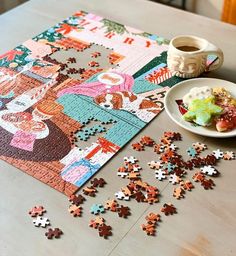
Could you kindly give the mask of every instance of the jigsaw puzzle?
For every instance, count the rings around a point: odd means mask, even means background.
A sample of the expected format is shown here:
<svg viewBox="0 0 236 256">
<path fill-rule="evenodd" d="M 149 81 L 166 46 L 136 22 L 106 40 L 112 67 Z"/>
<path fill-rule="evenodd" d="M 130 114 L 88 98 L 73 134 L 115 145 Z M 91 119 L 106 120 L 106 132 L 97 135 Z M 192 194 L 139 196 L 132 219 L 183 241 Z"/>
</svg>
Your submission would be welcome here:
<svg viewBox="0 0 236 256">
<path fill-rule="evenodd" d="M 128 27 L 87 12 L 80 11 L 60 23 L 29 40 L 12 50 L 0 56 L 0 138 L 1 147 L 0 158 L 63 193 L 67 195 L 73 194 L 128 142 L 133 137 L 163 109 L 163 99 L 168 88 L 179 82 L 181 78 L 173 77 L 166 66 L 166 55 L 168 41 L 160 37 Z M 150 142 L 145 138 L 144 145 Z"/>
</svg>

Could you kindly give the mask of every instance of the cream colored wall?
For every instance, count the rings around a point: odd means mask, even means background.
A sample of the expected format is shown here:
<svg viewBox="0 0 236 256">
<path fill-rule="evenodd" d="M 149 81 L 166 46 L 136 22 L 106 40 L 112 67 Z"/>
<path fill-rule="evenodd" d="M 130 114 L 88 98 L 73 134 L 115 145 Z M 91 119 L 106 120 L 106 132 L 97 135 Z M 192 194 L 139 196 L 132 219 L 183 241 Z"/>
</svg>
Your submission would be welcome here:
<svg viewBox="0 0 236 256">
<path fill-rule="evenodd" d="M 187 0 L 187 9 L 198 14 L 209 17 L 211 18 L 220 20 L 222 11 L 223 5 L 224 0 Z"/>
</svg>

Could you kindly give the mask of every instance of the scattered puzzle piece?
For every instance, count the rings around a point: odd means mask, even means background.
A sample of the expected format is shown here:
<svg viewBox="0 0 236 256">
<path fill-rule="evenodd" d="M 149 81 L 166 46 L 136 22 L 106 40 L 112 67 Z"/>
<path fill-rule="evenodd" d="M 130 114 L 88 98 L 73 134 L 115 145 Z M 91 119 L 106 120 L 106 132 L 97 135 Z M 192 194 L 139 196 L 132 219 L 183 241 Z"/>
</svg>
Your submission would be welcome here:
<svg viewBox="0 0 236 256">
<path fill-rule="evenodd" d="M 143 145 L 140 143 L 134 143 L 133 145 L 132 143 L 132 148 L 137 151 L 144 151 L 144 145 Z"/>
<path fill-rule="evenodd" d="M 63 233 L 59 228 L 55 228 L 54 230 L 50 228 L 49 228 L 45 234 L 45 236 L 49 239 L 58 238 L 56 239 L 60 238 L 60 237 Z"/>
<path fill-rule="evenodd" d="M 147 136 L 143 136 L 140 141 L 141 144 L 145 146 L 153 146 L 154 145 L 154 141 L 151 137 Z"/>
<path fill-rule="evenodd" d="M 77 195 L 72 195 L 69 197 L 69 201 L 76 205 L 77 206 L 81 204 L 85 201 L 85 198 L 81 195 L 75 196 Z"/>
<path fill-rule="evenodd" d="M 127 163 L 135 164 L 138 160 L 134 157 L 132 156 L 128 157 L 124 157 L 124 162 Z"/>
<path fill-rule="evenodd" d="M 131 198 L 130 197 L 125 195 L 122 191 L 117 191 L 119 192 L 115 193 L 116 198 L 120 200 L 125 200 L 127 201 Z"/>
<path fill-rule="evenodd" d="M 192 144 L 192 147 L 199 153 L 205 150 L 206 148 L 207 150 L 207 145 L 199 142 L 196 142 Z"/>
<path fill-rule="evenodd" d="M 169 204 L 165 203 L 163 206 L 163 208 L 161 208 L 161 212 L 163 212 L 166 216 L 175 214 L 176 212 L 177 214 L 176 208 L 172 205 L 174 204 L 168 203 Z"/>
<path fill-rule="evenodd" d="M 226 151 L 223 156 L 224 160 L 234 160 L 235 158 L 235 153 L 231 151 Z"/>
<path fill-rule="evenodd" d="M 198 154 L 195 148 L 191 147 L 190 146 L 187 150 L 187 152 L 190 157 L 194 157 Z"/>
<path fill-rule="evenodd" d="M 173 196 L 177 199 L 179 199 L 184 198 L 184 194 L 185 192 L 183 188 L 181 187 L 176 187 L 178 188 L 174 188 Z"/>
<path fill-rule="evenodd" d="M 70 205 L 68 210 L 70 214 L 71 214 L 75 217 L 83 215 L 82 214 L 82 207 L 81 206 L 71 205 Z"/>
<path fill-rule="evenodd" d="M 127 207 L 122 205 L 118 207 L 117 210 L 119 217 L 128 218 L 126 217 L 130 215 L 130 211 L 129 207 Z"/>
<path fill-rule="evenodd" d="M 116 200 L 107 200 L 105 203 L 105 207 L 103 207 L 107 210 L 111 210 L 109 211 L 116 212 L 117 210 L 118 204 Z"/>
<path fill-rule="evenodd" d="M 152 169 L 154 169 L 158 170 L 162 168 L 163 166 L 163 164 L 159 161 L 150 161 L 152 162 L 148 162 L 148 166 Z"/>
<path fill-rule="evenodd" d="M 165 150 L 165 146 L 162 144 L 155 144 L 153 148 L 154 152 L 158 154 L 163 153 Z"/>
<path fill-rule="evenodd" d="M 98 216 L 94 219 L 90 220 L 89 225 L 91 227 L 97 229 L 100 225 L 104 224 L 105 221 L 104 218 L 103 218 L 99 216 Z"/>
<path fill-rule="evenodd" d="M 223 158 L 224 154 L 220 149 L 218 149 L 212 152 L 214 156 L 215 156 L 217 160 Z"/>
<path fill-rule="evenodd" d="M 155 226 L 156 225 L 152 223 L 148 223 L 146 224 L 142 224 L 141 227 L 143 231 L 145 231 L 147 235 L 153 235 L 151 236 L 155 235 L 156 230 Z"/>
<path fill-rule="evenodd" d="M 191 191 L 194 187 L 194 186 L 191 181 L 187 180 L 186 181 L 182 181 L 180 184 L 183 189 L 186 190 Z"/>
<path fill-rule="evenodd" d="M 211 176 L 215 176 L 219 174 L 218 172 L 213 166 L 209 165 L 208 166 L 204 166 L 200 168 L 201 172 L 204 174 Z"/>
<path fill-rule="evenodd" d="M 32 217 L 42 216 L 46 211 L 43 206 L 34 206 L 29 212 L 29 213 L 31 216 Z"/>
<path fill-rule="evenodd" d="M 205 190 L 212 189 L 214 188 L 212 187 L 216 185 L 214 183 L 213 180 L 209 179 L 208 179 L 203 179 L 201 182 L 201 184 L 204 188 Z"/>
<path fill-rule="evenodd" d="M 146 219 L 148 223 L 153 223 L 154 224 L 158 222 L 159 221 L 160 221 L 161 216 L 158 214 L 156 214 L 152 212 L 148 214 L 145 218 Z"/>
<path fill-rule="evenodd" d="M 146 197 L 145 196 L 141 191 L 139 191 L 135 193 L 134 196 L 137 202 L 144 202 Z"/>
<path fill-rule="evenodd" d="M 174 173 L 175 174 L 171 174 L 169 178 L 169 182 L 173 184 L 174 185 L 181 182 L 181 178 Z"/>
<path fill-rule="evenodd" d="M 83 189 L 83 193 L 86 195 L 93 197 L 96 195 L 97 190 L 93 187 L 86 187 Z"/>
<path fill-rule="evenodd" d="M 91 183 L 93 186 L 94 187 L 105 187 L 103 186 L 107 183 L 106 182 L 103 178 L 96 179 L 98 178 L 94 178 L 91 182 Z"/>
<path fill-rule="evenodd" d="M 106 239 L 107 237 L 112 235 L 111 229 L 112 230 L 111 226 L 109 226 L 103 223 L 104 224 L 100 225 L 98 229 L 99 229 L 99 236 L 104 237 Z"/>
<path fill-rule="evenodd" d="M 156 170 L 155 172 L 155 176 L 159 181 L 163 181 L 161 180 L 166 179 L 166 172 L 162 170 Z"/>
<path fill-rule="evenodd" d="M 33 222 L 34 226 L 39 227 L 41 227 L 46 228 L 49 224 L 50 226 L 50 222 L 48 218 L 39 217 L 39 215 L 37 218 L 33 220 Z"/>
<path fill-rule="evenodd" d="M 102 204 L 93 204 L 90 209 L 90 213 L 95 214 L 96 215 L 100 213 L 104 213 L 105 211 L 105 210 Z"/>
<path fill-rule="evenodd" d="M 195 182 L 202 182 L 205 178 L 205 176 L 200 172 L 198 172 L 194 174 L 193 177 L 192 177 Z"/>
</svg>

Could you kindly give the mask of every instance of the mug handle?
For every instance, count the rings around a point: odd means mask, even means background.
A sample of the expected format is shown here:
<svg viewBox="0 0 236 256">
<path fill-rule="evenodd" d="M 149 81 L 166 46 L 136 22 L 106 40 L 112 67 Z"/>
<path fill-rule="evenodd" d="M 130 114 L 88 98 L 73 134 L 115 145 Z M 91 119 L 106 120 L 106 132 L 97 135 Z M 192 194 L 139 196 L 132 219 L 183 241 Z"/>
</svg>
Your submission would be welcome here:
<svg viewBox="0 0 236 256">
<path fill-rule="evenodd" d="M 211 43 L 208 43 L 208 45 L 204 51 L 205 54 L 208 55 L 216 55 L 218 57 L 216 61 L 211 64 L 211 65 L 207 67 L 207 71 L 212 71 L 217 69 L 221 67 L 224 61 L 224 56 L 222 50 Z"/>
</svg>

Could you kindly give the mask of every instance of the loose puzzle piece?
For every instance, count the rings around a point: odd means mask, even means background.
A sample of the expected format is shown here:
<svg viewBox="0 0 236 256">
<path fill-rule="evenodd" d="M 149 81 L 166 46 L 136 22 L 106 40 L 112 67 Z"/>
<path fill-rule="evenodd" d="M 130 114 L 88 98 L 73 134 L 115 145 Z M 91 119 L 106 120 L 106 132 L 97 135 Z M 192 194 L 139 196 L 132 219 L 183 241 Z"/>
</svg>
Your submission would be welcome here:
<svg viewBox="0 0 236 256">
<path fill-rule="evenodd" d="M 175 214 L 176 212 L 177 214 L 176 208 L 172 205 L 174 204 L 168 203 L 169 204 L 165 203 L 161 209 L 161 213 L 162 211 L 166 216 Z"/>
<path fill-rule="evenodd" d="M 91 227 L 97 229 L 100 225 L 104 224 L 105 221 L 104 218 L 103 218 L 99 216 L 98 216 L 94 219 L 90 220 L 89 225 Z"/>
<path fill-rule="evenodd" d="M 115 193 L 116 198 L 120 200 L 125 200 L 127 201 L 131 198 L 130 197 L 125 195 L 122 191 L 117 191 L 119 192 Z"/>
<path fill-rule="evenodd" d="M 217 160 L 223 158 L 224 154 L 220 149 L 216 149 L 218 150 L 213 151 L 213 155 L 215 156 Z"/>
<path fill-rule="evenodd" d="M 206 148 L 207 150 L 207 145 L 199 142 L 196 142 L 192 144 L 192 147 L 199 153 L 205 150 Z"/>
<path fill-rule="evenodd" d="M 161 180 L 166 179 L 166 172 L 162 170 L 156 170 L 155 172 L 155 176 L 159 181 L 163 181 Z"/>
<path fill-rule="evenodd" d="M 173 184 L 174 185 L 181 182 L 181 178 L 174 173 L 175 174 L 171 174 L 169 178 L 169 182 Z"/>
<path fill-rule="evenodd" d="M 143 136 L 140 141 L 141 144 L 145 146 L 153 146 L 154 145 L 154 141 L 151 137 L 147 136 Z"/>
<path fill-rule="evenodd" d="M 46 211 L 43 206 L 34 206 L 29 212 L 29 214 L 32 216 L 30 217 L 42 216 Z"/>
<path fill-rule="evenodd" d="M 187 180 L 186 181 L 182 181 L 180 184 L 183 189 L 186 190 L 191 191 L 194 187 L 194 186 L 191 181 Z"/>
<path fill-rule="evenodd" d="M 184 194 L 185 192 L 183 188 L 181 187 L 176 187 L 178 188 L 174 188 L 173 195 L 176 199 L 179 199 L 184 198 Z"/>
<path fill-rule="evenodd" d="M 119 205 L 121 206 L 117 208 L 117 210 L 119 217 L 128 218 L 126 217 L 130 215 L 130 211 L 129 207 L 128 207 L 121 205 Z"/>
<path fill-rule="evenodd" d="M 76 205 L 77 206 L 81 204 L 85 201 L 85 198 L 81 195 L 75 196 L 77 195 L 72 195 L 69 197 L 69 201 Z"/>
<path fill-rule="evenodd" d="M 153 148 L 154 152 L 158 154 L 163 153 L 165 150 L 165 146 L 162 144 L 155 144 Z"/>
<path fill-rule="evenodd" d="M 95 214 L 96 215 L 100 213 L 104 213 L 105 211 L 105 210 L 102 204 L 93 204 L 90 209 L 90 213 Z"/>
<path fill-rule="evenodd" d="M 135 193 L 134 196 L 137 202 L 144 202 L 146 197 L 145 196 L 141 191 L 139 191 Z"/>
<path fill-rule="evenodd" d="M 133 143 L 132 146 L 133 149 L 137 151 L 144 151 L 144 145 L 143 145 L 140 143 Z"/>
<path fill-rule="evenodd" d="M 138 160 L 134 157 L 132 156 L 128 157 L 124 157 L 124 162 L 127 163 L 135 164 Z"/>
<path fill-rule="evenodd" d="M 108 200 L 105 202 L 105 206 L 103 207 L 107 210 L 111 210 L 109 211 L 116 212 L 117 210 L 118 204 L 116 200 L 112 199 L 114 200 Z"/>
<path fill-rule="evenodd" d="M 106 239 L 107 237 L 112 235 L 111 229 L 112 230 L 111 226 L 105 225 L 107 224 L 103 224 L 101 225 L 100 225 L 98 229 L 99 231 L 99 236 L 104 237 Z"/>
<path fill-rule="evenodd" d="M 152 223 L 155 224 L 159 221 L 160 221 L 161 216 L 158 214 L 156 214 L 152 212 L 148 214 L 145 218 L 146 219 L 148 223 Z"/>
<path fill-rule="evenodd" d="M 216 168 L 210 165 L 207 166 L 204 166 L 200 168 L 201 172 L 204 174 L 211 176 L 215 176 L 219 174 L 219 172 L 215 169 Z"/>
<path fill-rule="evenodd" d="M 163 164 L 159 161 L 150 161 L 152 162 L 148 162 L 148 166 L 152 169 L 154 169 L 158 170 L 162 168 L 163 166 Z"/>
<path fill-rule="evenodd" d="M 155 224 L 151 223 L 146 223 L 148 224 L 142 224 L 141 227 L 143 231 L 145 231 L 147 235 L 151 235 L 154 236 L 156 231 L 156 229 Z"/>
<path fill-rule="evenodd" d="M 201 182 L 201 184 L 204 188 L 205 190 L 212 189 L 214 188 L 212 187 L 216 185 L 214 183 L 213 180 L 209 179 L 208 179 L 203 179 Z"/>
<path fill-rule="evenodd" d="M 70 205 L 68 210 L 70 214 L 71 214 L 75 217 L 83 215 L 82 214 L 82 207 L 81 206 L 71 205 Z"/>
<path fill-rule="evenodd" d="M 97 190 L 92 186 L 90 187 L 86 187 L 83 189 L 83 193 L 86 195 L 93 197 L 96 195 Z"/>
<path fill-rule="evenodd" d="M 46 228 L 49 224 L 50 226 L 50 222 L 48 218 L 39 217 L 39 215 L 37 218 L 33 220 L 33 222 L 34 226 L 39 227 L 41 227 Z"/>
<path fill-rule="evenodd" d="M 96 179 L 98 178 L 94 178 L 91 182 L 91 183 L 93 186 L 94 187 L 105 187 L 103 186 L 107 183 L 106 182 L 103 178 Z"/>
<path fill-rule="evenodd" d="M 205 176 L 200 172 L 198 172 L 194 174 L 193 177 L 192 177 L 195 182 L 202 182 L 205 178 Z"/>
<path fill-rule="evenodd" d="M 191 157 L 195 157 L 198 153 L 195 148 L 191 147 L 190 146 L 187 150 L 188 155 Z"/>
<path fill-rule="evenodd" d="M 235 158 L 235 153 L 231 151 L 226 151 L 223 156 L 224 160 L 234 160 Z"/>
<path fill-rule="evenodd" d="M 59 238 L 60 238 L 60 237 L 63 233 L 59 228 L 55 228 L 54 230 L 50 228 L 49 228 L 45 234 L 45 235 L 48 239 Z"/>
</svg>

